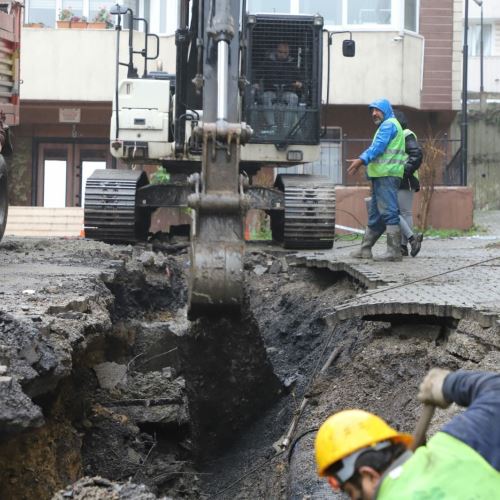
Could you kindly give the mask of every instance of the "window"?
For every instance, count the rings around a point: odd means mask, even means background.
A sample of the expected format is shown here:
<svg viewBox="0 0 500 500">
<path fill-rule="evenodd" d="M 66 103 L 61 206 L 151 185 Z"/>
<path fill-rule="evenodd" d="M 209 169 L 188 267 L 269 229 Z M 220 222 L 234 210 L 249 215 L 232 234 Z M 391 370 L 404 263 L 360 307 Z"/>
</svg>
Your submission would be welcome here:
<svg viewBox="0 0 500 500">
<path fill-rule="evenodd" d="M 481 30 L 481 24 L 472 24 L 469 26 L 468 41 L 468 54 L 471 56 L 480 56 Z M 483 56 L 491 56 L 492 34 L 492 24 L 483 24 Z"/>
<path fill-rule="evenodd" d="M 348 3 L 348 9 L 347 24 L 391 24 L 391 0 L 350 0 Z"/>
<path fill-rule="evenodd" d="M 116 0 L 26 0 L 26 5 L 25 22 L 33 23 L 38 22 L 42 23 L 47 27 L 55 27 L 60 10 L 67 8 L 71 10 L 74 16 L 80 17 L 85 16 L 88 21 L 92 21 L 100 9 L 105 8 L 109 11 L 116 4 Z M 122 6 L 131 8 L 134 12 L 135 16 L 142 17 L 154 24 L 150 26 L 150 32 L 154 27 L 154 32 L 163 33 L 167 27 L 167 11 L 169 21 L 176 16 L 176 9 L 167 8 L 167 2 L 170 8 L 173 5 L 173 0 L 124 0 L 120 2 Z M 141 31 L 144 31 L 144 22 L 136 23 L 135 28 Z M 287 13 L 289 10 L 289 0 L 281 0 L 281 3 L 288 5 Z M 126 27 L 126 20 L 123 19 L 124 27 Z M 111 21 L 116 21 L 113 15 Z M 265 2 L 256 2 L 265 4 Z M 175 31 L 175 22 L 173 28 Z"/>
<path fill-rule="evenodd" d="M 323 16 L 325 25 L 342 25 L 342 0 L 331 0 L 328 2 L 319 2 L 316 0 L 300 0 L 300 13 L 313 15 L 318 13 Z"/>
<path fill-rule="evenodd" d="M 364 29 L 365 25 L 370 25 L 369 29 L 382 30 L 387 29 L 400 31 L 404 26 L 407 30 L 418 31 L 419 0 L 290 0 L 291 12 L 303 14 L 321 14 L 325 21 L 325 26 L 329 29 Z M 274 5 L 273 0 L 268 0 L 270 5 Z"/>
<path fill-rule="evenodd" d="M 43 24 L 48 27 L 54 27 L 55 23 L 56 0 L 31 0 L 29 6 L 29 19 L 26 21 L 33 22 L 38 22 Z"/>
<path fill-rule="evenodd" d="M 248 0 L 248 11 L 254 13 L 290 13 L 290 0 Z"/>
<path fill-rule="evenodd" d="M 37 22 L 43 23 L 47 27 L 55 27 L 59 14 L 62 9 L 70 9 L 74 16 L 80 17 L 85 16 L 88 21 L 92 21 L 100 8 L 104 7 L 110 10 L 112 6 L 116 4 L 115 0 L 26 0 L 26 8 L 25 21 L 30 23 Z"/>
<path fill-rule="evenodd" d="M 405 0 L 404 7 L 405 8 L 404 13 L 404 28 L 407 30 L 416 32 L 418 27 L 417 23 L 418 17 L 418 4 L 417 0 Z"/>
</svg>

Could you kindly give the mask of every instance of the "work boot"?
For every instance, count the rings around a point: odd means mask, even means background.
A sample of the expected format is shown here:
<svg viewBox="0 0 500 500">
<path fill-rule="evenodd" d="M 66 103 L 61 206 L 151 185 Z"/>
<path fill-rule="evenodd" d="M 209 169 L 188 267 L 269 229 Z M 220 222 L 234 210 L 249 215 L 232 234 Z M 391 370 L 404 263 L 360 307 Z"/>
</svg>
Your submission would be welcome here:
<svg viewBox="0 0 500 500">
<path fill-rule="evenodd" d="M 388 225 L 386 230 L 387 238 L 387 249 L 385 253 L 380 256 L 374 258 L 375 261 L 401 261 L 402 259 L 400 241 L 401 243 L 401 233 L 399 225 Z"/>
<path fill-rule="evenodd" d="M 409 242 L 411 247 L 410 254 L 414 258 L 419 252 L 421 248 L 421 244 L 423 239 L 423 233 L 419 233 L 409 238 Z"/>
<path fill-rule="evenodd" d="M 371 249 L 379 238 L 381 234 L 374 231 L 367 227 L 365 231 L 361 245 L 359 249 L 353 252 L 349 255 L 354 258 L 363 259 L 372 259 L 373 257 Z"/>
<path fill-rule="evenodd" d="M 404 257 L 409 255 L 408 249 L 407 245 L 402 244 L 401 247 L 401 255 Z"/>
</svg>

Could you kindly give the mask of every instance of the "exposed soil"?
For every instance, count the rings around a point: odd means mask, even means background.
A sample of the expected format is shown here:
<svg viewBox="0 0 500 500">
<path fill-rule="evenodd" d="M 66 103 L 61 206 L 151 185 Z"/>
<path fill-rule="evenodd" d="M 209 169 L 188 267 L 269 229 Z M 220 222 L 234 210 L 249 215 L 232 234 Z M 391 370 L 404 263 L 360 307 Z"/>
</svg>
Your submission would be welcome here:
<svg viewBox="0 0 500 500">
<path fill-rule="evenodd" d="M 345 274 L 289 266 L 284 252 L 268 245 L 248 245 L 246 259 L 246 305 L 241 319 L 225 317 L 187 322 L 185 313 L 187 256 L 182 241 L 134 247 L 111 246 L 91 241 L 7 239 L 0 246 L 0 263 L 4 285 L 0 315 L 0 366 L 6 367 L 0 375 L 0 489 L 1 499 L 45 499 L 64 488 L 55 498 L 139 498 L 147 500 L 162 496 L 191 499 L 208 498 L 272 499 L 334 498 L 314 473 L 311 430 L 335 410 L 358 406 L 378 413 L 396 427 L 411 433 L 420 410 L 415 398 L 418 383 L 430 366 L 498 369 L 500 343 L 496 328 L 482 328 L 469 320 L 456 323 L 430 319 L 418 324 L 410 317 L 385 323 L 357 319 L 338 322 L 331 312 L 362 289 Z M 277 454 L 273 445 L 285 435 L 305 396 L 308 400 L 286 453 Z M 437 414 L 434 430 L 456 409 Z M 336 358 L 323 374 L 318 373 L 333 351 Z"/>
</svg>

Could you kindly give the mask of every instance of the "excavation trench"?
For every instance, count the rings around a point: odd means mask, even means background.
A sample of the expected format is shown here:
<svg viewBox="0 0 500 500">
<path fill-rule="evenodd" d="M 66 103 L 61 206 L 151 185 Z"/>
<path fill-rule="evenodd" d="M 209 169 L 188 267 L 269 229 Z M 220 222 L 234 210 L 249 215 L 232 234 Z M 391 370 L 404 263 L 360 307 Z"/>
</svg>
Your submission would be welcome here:
<svg viewBox="0 0 500 500">
<path fill-rule="evenodd" d="M 316 477 L 312 457 L 312 431 L 331 412 L 341 408 L 362 407 L 376 411 L 401 430 L 411 431 L 420 410 L 414 396 L 418 382 L 430 366 L 463 367 L 487 367 L 498 361 L 497 333 L 470 322 L 454 322 L 446 319 L 384 316 L 337 321 L 332 311 L 361 291 L 359 284 L 345 273 L 289 266 L 282 252 L 251 246 L 246 256 L 246 302 L 242 318 L 221 317 L 187 322 L 185 311 L 186 291 L 185 282 L 186 254 L 168 258 L 159 265 L 153 253 L 101 277 L 110 295 L 107 328 L 88 327 L 86 342 L 73 351 L 71 375 L 60 379 L 50 390 L 22 388 L 42 410 L 44 425 L 18 433 L 6 433 L 0 445 L 0 497 L 7 499 L 51 498 L 56 490 L 66 487 L 64 498 L 77 498 L 82 491 L 116 492 L 118 498 L 137 498 L 146 484 L 152 495 L 176 498 L 302 498 L 306 495 L 321 498 L 327 490 Z M 298 418 L 291 451 L 277 456 L 273 444 L 286 434 L 305 396 L 308 407 Z M 337 352 L 332 365 L 320 375 L 320 369 L 333 351 Z M 85 314 L 74 310 L 53 312 L 60 315 Z M 103 480 L 90 479 L 78 480 L 83 476 L 102 476 Z"/>
</svg>

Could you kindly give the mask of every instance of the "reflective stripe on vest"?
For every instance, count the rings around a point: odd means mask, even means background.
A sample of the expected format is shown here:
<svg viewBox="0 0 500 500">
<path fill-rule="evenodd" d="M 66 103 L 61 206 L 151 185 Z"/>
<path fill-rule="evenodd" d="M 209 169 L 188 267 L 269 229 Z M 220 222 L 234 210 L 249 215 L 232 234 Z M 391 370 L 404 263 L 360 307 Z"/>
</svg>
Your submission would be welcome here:
<svg viewBox="0 0 500 500">
<path fill-rule="evenodd" d="M 368 164 L 368 177 L 380 177 L 393 176 L 402 178 L 404 173 L 404 164 L 405 166 L 407 156 L 405 152 L 405 139 L 402 128 L 396 118 L 389 118 L 387 121 L 394 123 L 397 129 L 397 135 L 391 140 L 383 154 Z M 379 132 L 379 128 L 374 136 L 374 140 Z"/>
<path fill-rule="evenodd" d="M 470 447 L 456 438 L 443 432 L 439 432 L 428 441 L 427 445 L 418 448 L 412 457 L 403 464 L 386 473 L 375 500 L 458 500 L 488 500 L 500 497 L 500 473 L 491 466 L 483 457 Z"/>
</svg>

